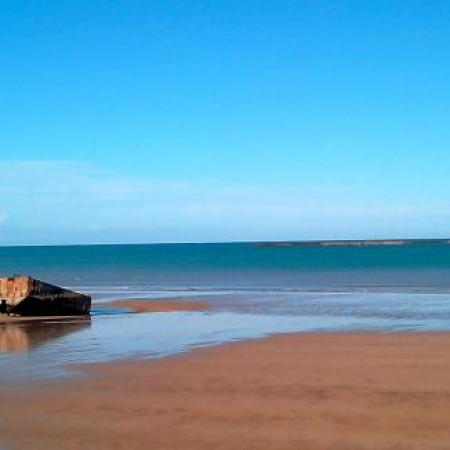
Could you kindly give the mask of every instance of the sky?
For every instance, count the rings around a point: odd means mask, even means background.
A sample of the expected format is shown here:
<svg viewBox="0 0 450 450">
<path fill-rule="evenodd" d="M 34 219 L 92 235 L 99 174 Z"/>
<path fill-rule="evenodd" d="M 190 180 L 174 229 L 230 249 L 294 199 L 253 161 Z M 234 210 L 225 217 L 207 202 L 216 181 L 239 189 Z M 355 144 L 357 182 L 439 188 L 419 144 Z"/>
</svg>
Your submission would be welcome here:
<svg viewBox="0 0 450 450">
<path fill-rule="evenodd" d="M 272 1 L 79 0 L 75 1 L 12 0 L 0 2 L 0 245 L 165 242 L 188 242 L 419 237 L 450 237 L 450 2 L 435 0 L 324 1 L 320 0 Z"/>
</svg>

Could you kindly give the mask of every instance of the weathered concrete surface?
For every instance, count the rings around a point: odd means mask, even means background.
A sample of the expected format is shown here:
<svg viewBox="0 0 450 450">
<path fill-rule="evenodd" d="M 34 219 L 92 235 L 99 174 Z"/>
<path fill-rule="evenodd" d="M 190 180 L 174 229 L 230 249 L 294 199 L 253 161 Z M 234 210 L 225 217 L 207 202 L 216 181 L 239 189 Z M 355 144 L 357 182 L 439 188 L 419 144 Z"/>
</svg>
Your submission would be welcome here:
<svg viewBox="0 0 450 450">
<path fill-rule="evenodd" d="M 75 292 L 34 279 L 29 276 L 12 276 L 14 277 L 0 278 L 0 313 L 4 313 L 23 316 L 51 316 L 84 315 L 90 313 L 91 304 L 91 300 L 90 296 Z"/>
</svg>

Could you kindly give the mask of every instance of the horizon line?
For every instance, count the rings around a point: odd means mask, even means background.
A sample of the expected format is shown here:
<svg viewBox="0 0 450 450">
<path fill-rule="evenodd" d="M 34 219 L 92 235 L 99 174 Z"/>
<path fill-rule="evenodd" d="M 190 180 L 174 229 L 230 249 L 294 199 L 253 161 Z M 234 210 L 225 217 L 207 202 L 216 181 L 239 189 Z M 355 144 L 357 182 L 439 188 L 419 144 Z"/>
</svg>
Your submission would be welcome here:
<svg viewBox="0 0 450 450">
<path fill-rule="evenodd" d="M 37 244 L 1 244 L 0 248 L 44 247 L 75 247 L 98 246 L 139 246 L 162 245 L 193 245 L 236 244 L 284 244 L 307 243 L 330 243 L 347 242 L 351 243 L 358 242 L 392 242 L 396 241 L 417 242 L 444 241 L 450 241 L 450 237 L 409 238 L 393 238 L 347 238 L 317 239 L 262 240 L 252 240 L 208 241 L 172 241 L 144 242 L 127 243 L 121 242 L 107 243 L 103 242 L 95 243 Z"/>
</svg>

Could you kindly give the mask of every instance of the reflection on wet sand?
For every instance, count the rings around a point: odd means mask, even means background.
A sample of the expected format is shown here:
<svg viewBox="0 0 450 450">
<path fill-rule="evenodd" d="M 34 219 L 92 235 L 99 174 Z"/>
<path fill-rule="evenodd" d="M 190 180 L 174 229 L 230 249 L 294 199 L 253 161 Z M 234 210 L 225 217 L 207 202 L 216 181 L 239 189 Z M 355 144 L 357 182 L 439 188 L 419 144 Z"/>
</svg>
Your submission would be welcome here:
<svg viewBox="0 0 450 450">
<path fill-rule="evenodd" d="M 47 342 L 81 330 L 90 327 L 91 323 L 90 319 L 82 319 L 84 320 L 57 322 L 21 323 L 11 323 L 0 325 L 0 352 L 25 352 L 31 349 Z"/>
</svg>

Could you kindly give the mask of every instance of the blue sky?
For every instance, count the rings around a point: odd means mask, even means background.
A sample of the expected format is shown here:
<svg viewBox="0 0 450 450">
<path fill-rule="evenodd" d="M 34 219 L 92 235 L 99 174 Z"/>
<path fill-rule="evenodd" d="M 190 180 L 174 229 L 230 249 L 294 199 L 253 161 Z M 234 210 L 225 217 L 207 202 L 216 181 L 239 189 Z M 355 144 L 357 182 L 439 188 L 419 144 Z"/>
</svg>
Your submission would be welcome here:
<svg viewBox="0 0 450 450">
<path fill-rule="evenodd" d="M 0 118 L 0 244 L 44 244 L 110 242 L 159 242 L 383 237 L 447 237 L 450 233 L 450 58 L 450 3 L 446 1 L 196 1 L 24 1 L 1 2 L 0 11 Z"/>
</svg>

